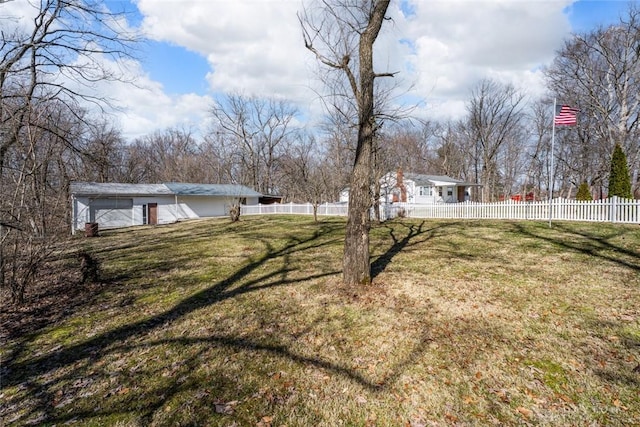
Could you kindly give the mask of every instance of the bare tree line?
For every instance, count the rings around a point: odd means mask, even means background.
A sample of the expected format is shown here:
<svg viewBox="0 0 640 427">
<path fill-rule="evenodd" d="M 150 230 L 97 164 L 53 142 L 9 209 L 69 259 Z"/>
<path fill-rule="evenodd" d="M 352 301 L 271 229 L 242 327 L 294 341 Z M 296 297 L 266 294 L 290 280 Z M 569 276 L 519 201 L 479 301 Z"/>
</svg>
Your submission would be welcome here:
<svg viewBox="0 0 640 427">
<path fill-rule="evenodd" d="M 73 157 L 81 153 L 80 140 L 92 120 L 80 105 L 89 104 L 103 108 L 108 106 L 109 100 L 97 97 L 91 86 L 96 82 L 124 79 L 107 66 L 105 60 L 119 60 L 130 57 L 132 46 L 139 37 L 123 26 L 119 16 L 110 12 L 98 1 L 66 1 L 42 0 L 29 5 L 34 8 L 34 20 L 23 24 L 0 15 L 3 29 L 0 33 L 0 278 L 3 292 L 7 289 L 14 301 L 21 302 L 26 286 L 32 281 L 51 252 L 57 239 L 68 227 L 68 185 L 72 175 L 69 167 Z"/>
</svg>

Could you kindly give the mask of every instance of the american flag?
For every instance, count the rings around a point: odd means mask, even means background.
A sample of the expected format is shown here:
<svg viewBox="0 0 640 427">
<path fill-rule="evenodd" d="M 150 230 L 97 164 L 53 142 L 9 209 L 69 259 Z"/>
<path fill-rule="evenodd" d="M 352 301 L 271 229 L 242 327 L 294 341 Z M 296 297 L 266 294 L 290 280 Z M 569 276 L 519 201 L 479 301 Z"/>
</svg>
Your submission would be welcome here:
<svg viewBox="0 0 640 427">
<path fill-rule="evenodd" d="M 556 114 L 554 118 L 554 124 L 557 126 L 571 126 L 577 124 L 577 113 L 580 111 L 567 105 L 563 105 L 556 109 Z"/>
</svg>

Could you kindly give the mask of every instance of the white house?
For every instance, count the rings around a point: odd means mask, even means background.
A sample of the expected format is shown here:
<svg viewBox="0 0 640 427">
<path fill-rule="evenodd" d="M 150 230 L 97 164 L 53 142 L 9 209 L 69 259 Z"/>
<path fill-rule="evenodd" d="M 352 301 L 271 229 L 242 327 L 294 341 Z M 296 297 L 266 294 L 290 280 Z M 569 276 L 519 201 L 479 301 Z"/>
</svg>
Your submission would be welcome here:
<svg viewBox="0 0 640 427">
<path fill-rule="evenodd" d="M 248 204 L 258 204 L 261 194 L 245 186 L 226 184 L 198 184 L 176 183 L 154 184 L 97 183 L 89 182 L 73 182 L 70 187 L 72 210 L 72 232 L 85 229 L 85 223 L 98 223 L 100 228 L 124 227 L 137 225 L 170 223 L 185 219 L 221 216 L 228 215 L 230 206 L 235 203 Z"/>
<path fill-rule="evenodd" d="M 452 203 L 462 202 L 470 200 L 471 192 L 473 188 L 479 187 L 479 185 L 466 182 L 446 176 L 430 175 L 399 172 L 389 172 L 381 179 L 381 201 L 389 203 L 400 202 L 415 204 Z"/>
<path fill-rule="evenodd" d="M 468 201 L 474 188 L 480 185 L 466 182 L 446 176 L 429 175 L 410 173 L 404 173 L 400 170 L 396 172 L 390 172 L 384 175 L 380 181 L 380 203 L 389 203 L 431 204 L 440 203 L 452 203 Z M 346 188 L 340 194 L 340 202 L 348 202 L 350 189 Z"/>
</svg>

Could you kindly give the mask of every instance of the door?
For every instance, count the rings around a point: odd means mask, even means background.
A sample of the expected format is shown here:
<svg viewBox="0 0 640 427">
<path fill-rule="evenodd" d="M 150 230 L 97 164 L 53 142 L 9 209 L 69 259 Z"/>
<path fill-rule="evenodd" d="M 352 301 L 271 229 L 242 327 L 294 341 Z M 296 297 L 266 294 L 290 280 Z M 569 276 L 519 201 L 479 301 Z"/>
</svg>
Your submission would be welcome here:
<svg viewBox="0 0 640 427">
<path fill-rule="evenodd" d="M 457 200 L 458 202 L 462 202 L 466 201 L 465 187 L 461 186 L 457 187 Z"/>
<path fill-rule="evenodd" d="M 158 221 L 157 210 L 158 210 L 157 205 L 157 203 L 149 203 L 148 206 L 148 224 L 153 225 L 157 225 Z"/>
<path fill-rule="evenodd" d="M 133 199 L 90 199 L 90 222 L 95 222 L 100 224 L 100 227 L 125 227 L 133 225 Z"/>
</svg>

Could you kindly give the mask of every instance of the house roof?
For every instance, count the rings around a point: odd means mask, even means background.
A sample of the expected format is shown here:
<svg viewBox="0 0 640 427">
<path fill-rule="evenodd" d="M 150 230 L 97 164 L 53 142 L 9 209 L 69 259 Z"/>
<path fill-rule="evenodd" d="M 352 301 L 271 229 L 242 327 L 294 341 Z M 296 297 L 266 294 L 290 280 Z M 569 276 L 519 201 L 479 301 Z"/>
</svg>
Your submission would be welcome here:
<svg viewBox="0 0 640 427">
<path fill-rule="evenodd" d="M 447 176 L 441 175 L 418 174 L 409 172 L 403 174 L 403 180 L 412 181 L 419 186 L 463 186 L 467 187 L 474 186 L 482 186 L 479 184 L 467 182 Z M 388 172 L 382 180 L 386 180 L 386 185 L 395 185 L 397 178 L 397 172 Z"/>
<path fill-rule="evenodd" d="M 102 183 L 88 182 L 72 182 L 70 186 L 70 192 L 75 195 L 96 196 L 145 196 L 168 195 L 178 195 L 236 197 L 259 197 L 261 194 L 245 186 L 230 184 L 203 184 L 181 183 L 149 184 Z"/>
<path fill-rule="evenodd" d="M 138 184 L 116 183 L 77 182 L 70 183 L 70 193 L 77 195 L 117 196 L 157 195 L 172 195 L 172 191 L 163 184 Z"/>
<path fill-rule="evenodd" d="M 173 194 L 179 195 L 206 196 L 242 197 L 259 197 L 263 195 L 245 186 L 233 184 L 202 184 L 180 183 L 166 183 L 165 186 L 171 190 Z"/>
<path fill-rule="evenodd" d="M 446 176 L 432 175 L 417 174 L 411 173 L 407 173 L 404 175 L 405 179 L 413 180 L 417 185 L 431 185 L 464 184 L 463 181 Z"/>
</svg>

